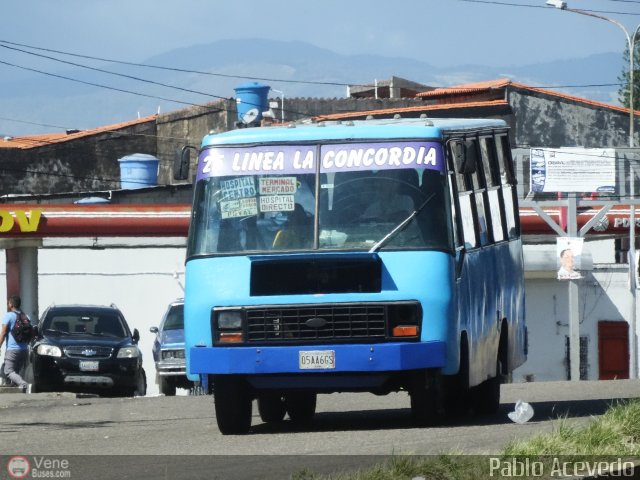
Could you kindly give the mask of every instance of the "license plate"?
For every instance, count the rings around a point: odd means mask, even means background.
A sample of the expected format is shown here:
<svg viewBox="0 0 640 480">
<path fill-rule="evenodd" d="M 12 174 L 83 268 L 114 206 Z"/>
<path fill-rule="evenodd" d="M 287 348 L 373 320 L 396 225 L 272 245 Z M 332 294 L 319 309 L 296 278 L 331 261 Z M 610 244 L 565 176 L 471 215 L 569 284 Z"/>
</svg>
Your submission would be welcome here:
<svg viewBox="0 0 640 480">
<path fill-rule="evenodd" d="M 79 367 L 81 371 L 98 371 L 99 367 L 99 362 L 97 361 L 82 361 L 82 359 L 79 363 Z"/>
<path fill-rule="evenodd" d="M 322 351 L 299 351 L 299 369 L 335 369 L 335 351 L 331 350 L 326 350 Z"/>
</svg>

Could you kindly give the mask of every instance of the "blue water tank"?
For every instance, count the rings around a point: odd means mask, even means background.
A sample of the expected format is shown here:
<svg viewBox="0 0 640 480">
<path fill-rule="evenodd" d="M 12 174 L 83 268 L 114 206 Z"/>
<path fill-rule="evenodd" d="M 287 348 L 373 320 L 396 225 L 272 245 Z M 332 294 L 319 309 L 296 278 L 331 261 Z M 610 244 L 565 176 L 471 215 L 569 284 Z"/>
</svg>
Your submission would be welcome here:
<svg viewBox="0 0 640 480">
<path fill-rule="evenodd" d="M 147 154 L 136 153 L 117 159 L 120 165 L 121 181 L 121 189 L 134 189 L 147 187 L 157 185 L 159 161 L 155 156 Z"/>
<path fill-rule="evenodd" d="M 259 124 L 262 118 L 262 112 L 267 111 L 269 107 L 268 104 L 268 95 L 270 88 L 269 86 L 255 82 L 249 82 L 238 86 L 234 89 L 236 93 L 236 97 L 238 120 L 244 124 Z"/>
</svg>

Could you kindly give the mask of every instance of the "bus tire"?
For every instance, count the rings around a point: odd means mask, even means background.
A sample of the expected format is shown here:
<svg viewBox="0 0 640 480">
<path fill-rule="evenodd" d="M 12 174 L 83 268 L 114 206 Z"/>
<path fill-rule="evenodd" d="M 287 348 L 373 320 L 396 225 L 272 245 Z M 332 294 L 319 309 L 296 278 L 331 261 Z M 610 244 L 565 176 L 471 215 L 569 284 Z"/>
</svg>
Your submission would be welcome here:
<svg viewBox="0 0 640 480">
<path fill-rule="evenodd" d="M 437 392 L 433 389 L 417 388 L 409 392 L 411 409 L 411 415 L 414 423 L 418 426 L 433 426 L 436 422 L 438 415 L 438 411 Z"/>
<path fill-rule="evenodd" d="M 317 393 L 299 392 L 295 393 L 287 394 L 285 397 L 286 410 L 292 422 L 298 424 L 303 424 L 311 421 L 315 413 L 317 401 Z"/>
<path fill-rule="evenodd" d="M 213 392 L 216 417 L 217 424 L 220 431 L 223 435 L 240 435 L 248 433 L 251 426 L 252 400 L 247 386 L 245 382 L 241 380 L 232 378 L 216 377 Z"/>
<path fill-rule="evenodd" d="M 501 362 L 497 361 L 495 376 L 486 380 L 472 389 L 472 393 L 473 405 L 476 413 L 489 415 L 498 413 L 500 402 L 501 369 Z"/>
<path fill-rule="evenodd" d="M 269 393 L 265 394 L 260 394 L 257 399 L 258 409 L 259 414 L 263 422 L 268 423 L 276 423 L 280 422 L 284 419 L 286 412 L 286 405 L 283 398 L 280 394 Z"/>
<path fill-rule="evenodd" d="M 460 360 L 460 366 L 457 374 L 447 377 L 445 381 L 445 396 L 444 409 L 447 415 L 452 418 L 463 417 L 469 414 L 471 401 L 470 397 L 469 378 L 469 361 L 468 348 L 465 337 L 461 343 Z"/>
</svg>

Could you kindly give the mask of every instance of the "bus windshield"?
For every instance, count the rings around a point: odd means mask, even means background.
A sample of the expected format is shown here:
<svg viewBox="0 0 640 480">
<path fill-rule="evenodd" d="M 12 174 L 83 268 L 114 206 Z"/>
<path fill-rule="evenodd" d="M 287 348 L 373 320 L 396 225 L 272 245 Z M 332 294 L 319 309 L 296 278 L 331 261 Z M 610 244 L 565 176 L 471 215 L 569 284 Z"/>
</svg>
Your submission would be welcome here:
<svg viewBox="0 0 640 480">
<path fill-rule="evenodd" d="M 444 173 L 434 169 L 418 168 L 414 165 L 398 168 L 380 168 L 374 164 L 370 169 L 320 169 L 319 176 L 314 170 L 306 172 L 263 172 L 250 174 L 230 172 L 199 178 L 195 188 L 193 214 L 188 244 L 188 256 L 220 254 L 273 253 L 282 251 L 399 249 L 433 249 L 452 251 L 453 245 L 449 189 Z"/>
</svg>

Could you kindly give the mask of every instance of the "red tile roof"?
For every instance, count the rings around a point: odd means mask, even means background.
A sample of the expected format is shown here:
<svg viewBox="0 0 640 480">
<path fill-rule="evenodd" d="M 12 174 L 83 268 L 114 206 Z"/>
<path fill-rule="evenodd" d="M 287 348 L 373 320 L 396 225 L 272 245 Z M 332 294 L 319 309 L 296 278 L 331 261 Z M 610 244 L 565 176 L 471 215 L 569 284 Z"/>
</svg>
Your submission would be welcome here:
<svg viewBox="0 0 640 480">
<path fill-rule="evenodd" d="M 437 88 L 430 91 L 418 93 L 415 97 L 424 98 L 429 98 L 445 96 L 482 92 L 506 87 L 513 84 L 512 80 L 506 79 L 501 79 L 479 82 L 458 85 L 454 86 Z"/>
<path fill-rule="evenodd" d="M 458 85 L 454 86 L 438 88 L 430 91 L 418 93 L 415 97 L 427 99 L 430 99 L 486 92 L 503 88 L 510 86 L 514 88 L 536 92 L 569 100 L 585 104 L 614 110 L 622 112 L 629 112 L 628 108 L 587 99 L 543 88 L 534 87 L 521 83 L 512 81 L 506 78 Z"/>
<path fill-rule="evenodd" d="M 379 115 L 384 115 L 410 113 L 415 113 L 433 111 L 461 109 L 478 107 L 499 106 L 508 106 L 508 101 L 502 100 L 495 100 L 476 102 L 467 102 L 431 105 L 421 105 L 406 107 L 365 111 L 349 112 L 316 116 L 314 120 L 318 121 L 339 120 L 366 116 L 370 115 L 374 116 Z"/>
<path fill-rule="evenodd" d="M 428 100 L 440 99 L 439 103 L 433 103 L 408 107 L 374 110 L 359 112 L 351 112 L 323 115 L 313 117 L 316 121 L 350 119 L 371 115 L 382 115 L 386 116 L 396 114 L 425 112 L 479 107 L 505 106 L 509 104 L 504 98 L 496 99 L 479 99 L 473 100 L 474 95 L 502 89 L 510 86 L 517 89 L 526 90 L 564 99 L 584 104 L 621 112 L 630 112 L 627 108 L 570 95 L 546 89 L 530 86 L 505 78 L 439 88 L 417 94 L 416 97 Z"/>
<path fill-rule="evenodd" d="M 0 139 L 0 148 L 30 149 L 63 142 L 98 134 L 117 130 L 128 127 L 153 121 L 157 118 L 156 114 L 138 119 L 81 131 L 73 133 L 60 133 L 42 134 L 25 136 L 9 137 L 4 139 Z"/>
</svg>

